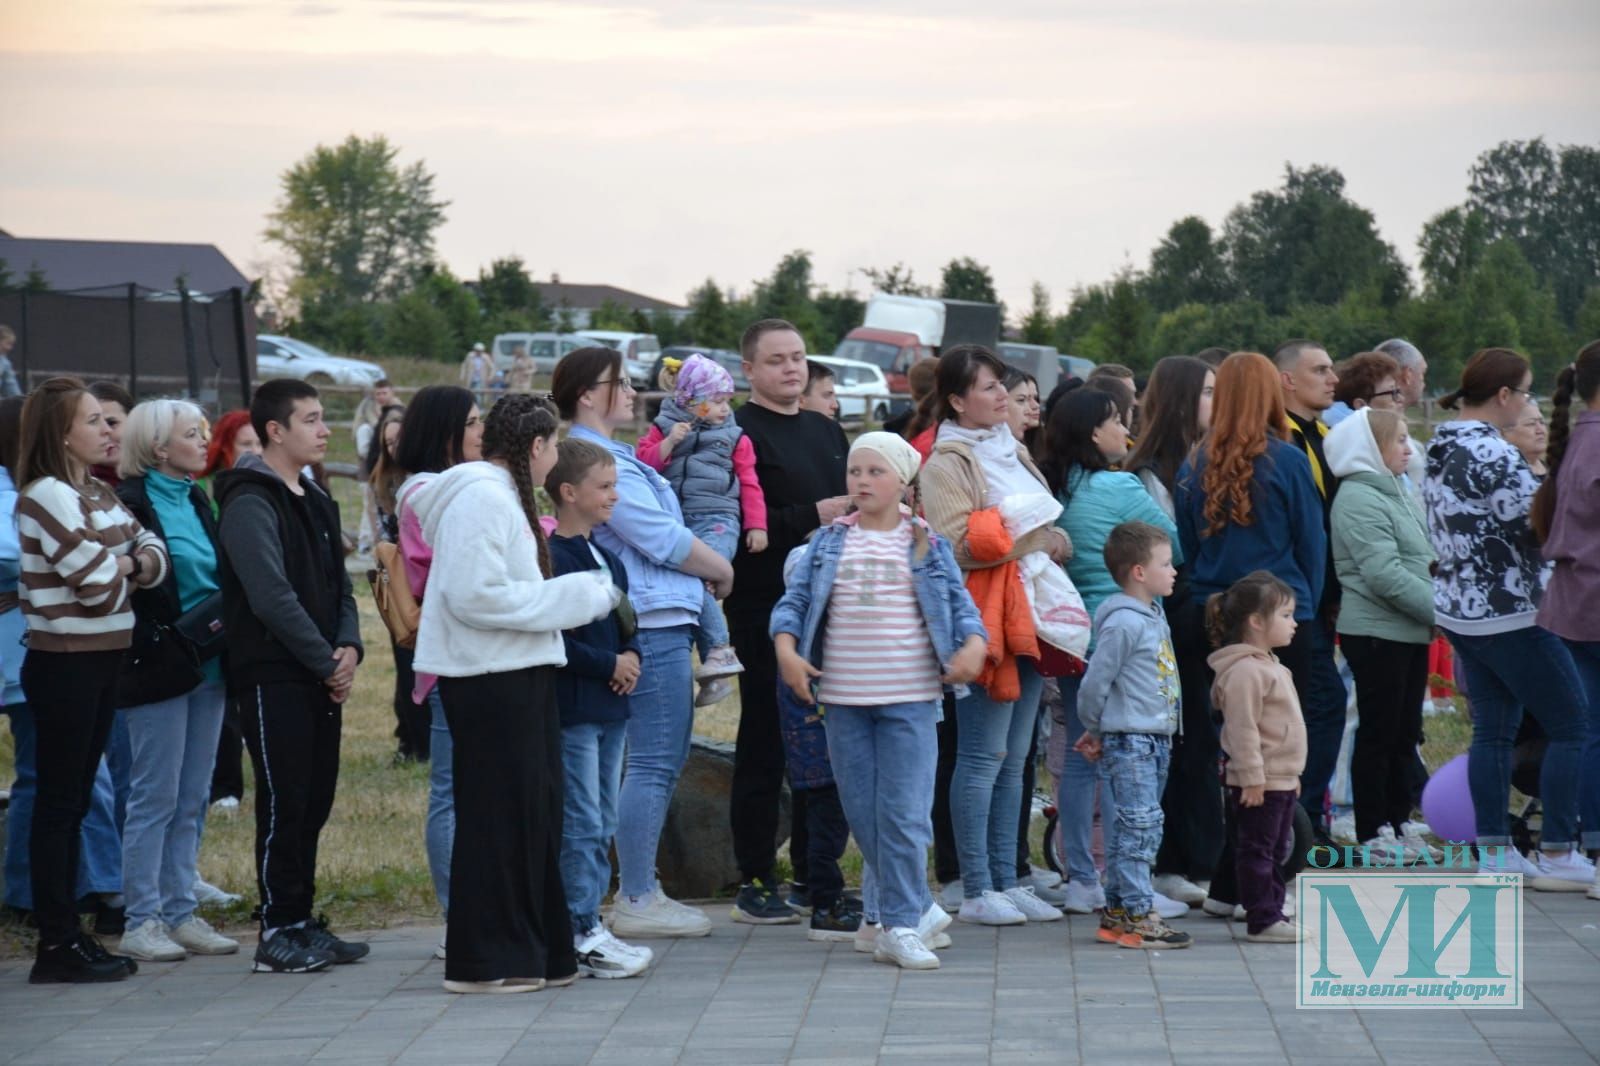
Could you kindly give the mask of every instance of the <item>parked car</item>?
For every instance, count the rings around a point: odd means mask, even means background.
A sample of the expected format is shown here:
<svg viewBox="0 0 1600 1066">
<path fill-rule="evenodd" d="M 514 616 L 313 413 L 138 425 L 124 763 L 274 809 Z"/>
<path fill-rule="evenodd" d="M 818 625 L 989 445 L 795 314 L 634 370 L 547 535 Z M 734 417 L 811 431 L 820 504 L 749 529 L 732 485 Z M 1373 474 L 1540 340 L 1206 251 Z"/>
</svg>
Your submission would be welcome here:
<svg viewBox="0 0 1600 1066">
<path fill-rule="evenodd" d="M 383 368 L 371 362 L 333 355 L 307 342 L 281 335 L 258 334 L 256 338 L 257 348 L 257 377 L 262 380 L 270 378 L 296 378 L 315 385 L 335 384 L 368 387 L 386 374 Z"/>
<path fill-rule="evenodd" d="M 550 374 L 559 360 L 571 351 L 595 344 L 591 339 L 576 334 L 548 332 L 515 332 L 496 335 L 491 346 L 491 351 L 497 371 L 506 372 L 511 368 L 516 350 L 519 346 L 527 350 L 533 358 L 536 373 Z"/>
<path fill-rule="evenodd" d="M 658 338 L 652 334 L 599 330 L 582 330 L 573 335 L 592 343 L 616 349 L 622 353 L 625 370 L 633 384 L 639 388 L 645 388 L 651 383 L 657 358 L 661 350 Z"/>
<path fill-rule="evenodd" d="M 891 411 L 891 391 L 888 378 L 883 369 L 874 363 L 826 356 L 808 355 L 808 360 L 830 367 L 835 373 L 835 392 L 839 405 L 839 420 L 863 420 L 870 411 L 873 420 L 880 423 L 887 419 Z"/>
</svg>

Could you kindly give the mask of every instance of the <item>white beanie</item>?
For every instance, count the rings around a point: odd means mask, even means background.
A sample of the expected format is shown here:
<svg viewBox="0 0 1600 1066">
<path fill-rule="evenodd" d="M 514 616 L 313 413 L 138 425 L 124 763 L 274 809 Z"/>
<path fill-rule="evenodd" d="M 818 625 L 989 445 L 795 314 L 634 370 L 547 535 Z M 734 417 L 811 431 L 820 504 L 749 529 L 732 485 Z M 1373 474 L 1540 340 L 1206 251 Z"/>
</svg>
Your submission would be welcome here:
<svg viewBox="0 0 1600 1066">
<path fill-rule="evenodd" d="M 910 444 L 897 434 L 885 431 L 875 431 L 860 434 L 850 446 L 849 455 L 853 457 L 858 450 L 870 450 L 883 457 L 899 475 L 902 483 L 909 485 L 918 474 L 921 463 L 921 456 Z"/>
</svg>

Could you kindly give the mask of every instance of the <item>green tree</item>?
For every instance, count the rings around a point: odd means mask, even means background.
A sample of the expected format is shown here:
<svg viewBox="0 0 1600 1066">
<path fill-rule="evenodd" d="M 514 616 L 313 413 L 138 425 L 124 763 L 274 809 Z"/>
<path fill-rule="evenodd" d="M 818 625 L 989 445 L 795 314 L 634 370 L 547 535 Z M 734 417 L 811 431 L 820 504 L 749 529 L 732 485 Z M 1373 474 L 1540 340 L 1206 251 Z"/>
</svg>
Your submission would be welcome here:
<svg viewBox="0 0 1600 1066">
<path fill-rule="evenodd" d="M 729 303 L 722 290 L 709 276 L 704 283 L 689 293 L 687 300 L 690 312 L 681 325 L 685 339 L 691 342 L 710 347 L 730 349 L 737 347 L 740 326 L 732 316 Z"/>
<path fill-rule="evenodd" d="M 1124 269 L 1112 282 L 1105 294 L 1102 314 L 1078 343 L 1078 349 L 1072 353 L 1082 355 L 1098 363 L 1119 363 L 1135 369 L 1142 369 L 1148 366 L 1147 340 L 1153 327 L 1154 311 L 1140 293 L 1136 277 L 1130 269 Z"/>
<path fill-rule="evenodd" d="M 1453 207 L 1426 221 L 1419 239 L 1420 265 L 1426 291 L 1435 294 L 1452 293 L 1477 269 L 1490 242 L 1488 222 L 1483 213 L 1473 208 Z"/>
<path fill-rule="evenodd" d="M 319 145 L 280 176 L 280 193 L 263 236 L 286 251 L 294 273 L 289 292 L 304 308 L 328 309 L 395 298 L 411 289 L 434 258 L 434 233 L 445 218 L 446 202 L 434 198 L 434 178 L 420 161 L 404 167 L 397 162 L 398 150 L 380 135 L 365 139 L 353 135 L 334 147 Z"/>
<path fill-rule="evenodd" d="M 31 293 L 48 291 L 50 287 L 46 275 L 36 262 L 32 263 L 21 281 L 15 281 L 6 260 L 0 258 L 0 294 L 27 292 Z"/>
<path fill-rule="evenodd" d="M 988 267 L 968 256 L 950 260 L 943 269 L 939 294 L 942 298 L 994 303 L 999 303 L 992 275 Z"/>
<path fill-rule="evenodd" d="M 485 314 L 492 315 L 503 312 L 510 312 L 527 315 L 535 319 L 547 318 L 539 292 L 520 257 L 509 256 L 493 260 L 487 270 L 480 269 L 477 286 L 480 302 Z"/>
<path fill-rule="evenodd" d="M 1209 225 L 1198 216 L 1188 216 L 1173 224 L 1159 245 L 1152 251 L 1150 268 L 1143 281 L 1145 295 L 1158 311 L 1166 311 L 1190 303 L 1210 304 L 1222 302 L 1232 295 L 1222 244 L 1214 239 Z"/>
<path fill-rule="evenodd" d="M 489 342 L 490 335 L 484 335 L 484 320 L 477 297 L 444 266 L 429 266 L 423 270 L 414 289 L 386 306 L 383 327 L 383 348 L 388 354 L 413 355 L 446 360 L 456 359 L 476 342 Z M 425 305 L 436 314 L 426 314 L 421 309 Z"/>
<path fill-rule="evenodd" d="M 589 328 L 599 330 L 634 331 L 635 324 L 630 310 L 615 300 L 608 298 L 590 314 Z"/>
<path fill-rule="evenodd" d="M 839 342 L 852 330 L 863 324 L 865 313 L 865 302 L 850 292 L 834 292 L 823 288 L 816 296 L 815 303 L 821 323 L 818 335 L 813 339 L 814 351 L 827 354 L 835 350 Z"/>
<path fill-rule="evenodd" d="M 1055 332 L 1055 325 L 1051 310 L 1048 290 L 1041 282 L 1035 281 L 1031 288 L 1031 307 L 1021 324 L 1021 336 L 1024 343 L 1046 345 L 1052 342 Z"/>
<path fill-rule="evenodd" d="M 756 283 L 752 309 L 757 318 L 778 318 L 786 320 L 795 326 L 810 350 L 823 339 L 825 330 L 812 294 L 813 270 L 810 252 L 802 249 L 785 255 L 767 278 Z"/>
<path fill-rule="evenodd" d="M 1224 223 L 1223 240 L 1234 279 L 1242 296 L 1261 301 L 1271 313 L 1281 314 L 1297 303 L 1336 304 L 1349 290 L 1375 285 L 1385 306 L 1392 306 L 1407 296 L 1408 277 L 1394 249 L 1378 236 L 1372 213 L 1344 197 L 1344 176 L 1336 169 L 1316 165 L 1302 170 L 1288 164 L 1282 188 L 1258 192 L 1231 212 Z"/>
<path fill-rule="evenodd" d="M 874 291 L 890 294 L 921 296 L 927 296 L 930 292 L 929 288 L 916 282 L 913 270 L 905 266 L 904 262 L 896 262 L 893 266 L 886 268 L 861 268 L 863 272 L 871 282 Z"/>
</svg>

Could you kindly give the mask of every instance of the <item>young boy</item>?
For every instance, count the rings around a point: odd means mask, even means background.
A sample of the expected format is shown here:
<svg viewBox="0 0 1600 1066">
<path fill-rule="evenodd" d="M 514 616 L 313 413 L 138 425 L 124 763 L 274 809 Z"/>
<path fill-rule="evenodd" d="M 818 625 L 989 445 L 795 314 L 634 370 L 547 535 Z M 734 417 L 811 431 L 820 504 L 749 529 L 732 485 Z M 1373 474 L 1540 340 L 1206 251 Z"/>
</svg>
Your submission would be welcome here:
<svg viewBox="0 0 1600 1066">
<path fill-rule="evenodd" d="M 247 455 L 214 482 L 220 511 L 218 566 L 228 644 L 228 684 L 243 710 L 243 730 L 254 768 L 256 784 L 256 854 L 262 934 L 254 959 L 255 972 L 306 973 L 357 960 L 369 953 L 368 944 L 338 939 L 313 917 L 318 838 L 331 812 L 338 775 L 343 703 L 350 697 L 362 651 L 357 610 L 342 551 L 338 504 L 301 471 L 324 458 L 329 434 L 316 388 L 298 380 L 276 379 L 260 384 L 251 402 L 251 422 L 263 446 L 262 455 Z"/>
<path fill-rule="evenodd" d="M 807 383 L 800 399 L 800 409 L 816 412 L 830 419 L 836 419 L 839 411 L 839 404 L 836 394 L 835 374 L 832 368 L 823 363 L 807 359 Z"/>
<path fill-rule="evenodd" d="M 613 553 L 588 539 L 594 527 L 607 521 L 617 500 L 615 459 L 603 448 L 586 440 L 568 439 L 559 443 L 557 460 L 543 485 L 556 510 L 557 525 L 548 540 L 553 576 L 587 570 L 604 570 L 624 595 L 617 609 L 606 617 L 563 633 L 567 663 L 557 673 L 556 694 L 561 720 L 565 792 L 560 862 L 580 972 L 598 978 L 627 978 L 643 972 L 652 961 L 653 952 L 618 941 L 600 921 L 599 909 L 612 877 L 609 850 L 617 828 L 617 799 L 620 788 L 628 712 L 628 699 L 640 676 L 640 654 L 634 638 L 635 620 L 627 597 L 627 573 Z"/>
<path fill-rule="evenodd" d="M 1108 841 L 1106 901 L 1097 940 L 1127 948 L 1188 948 L 1192 937 L 1169 927 L 1152 909 L 1151 867 L 1161 843 L 1163 820 L 1161 802 L 1180 710 L 1180 687 L 1169 629 L 1157 599 L 1172 593 L 1176 574 L 1169 537 L 1154 526 L 1133 520 L 1113 528 L 1103 550 L 1106 566 L 1122 591 L 1107 598 L 1095 614 L 1096 644 L 1080 686 L 1077 710 L 1085 730 L 1076 747 L 1089 759 L 1103 759 L 1102 782 L 1110 788 L 1116 813 L 1115 830 Z"/>
</svg>

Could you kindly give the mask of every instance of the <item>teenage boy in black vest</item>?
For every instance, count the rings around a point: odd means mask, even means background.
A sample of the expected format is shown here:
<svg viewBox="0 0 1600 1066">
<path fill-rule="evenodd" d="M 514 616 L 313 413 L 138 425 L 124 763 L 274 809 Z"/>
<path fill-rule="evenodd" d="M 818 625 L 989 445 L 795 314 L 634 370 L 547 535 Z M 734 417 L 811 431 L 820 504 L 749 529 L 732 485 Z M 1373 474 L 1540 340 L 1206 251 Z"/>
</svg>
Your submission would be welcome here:
<svg viewBox="0 0 1600 1066">
<path fill-rule="evenodd" d="M 262 456 L 244 456 L 237 466 L 216 476 L 216 495 L 221 510 L 219 567 L 228 640 L 227 681 L 242 710 L 242 727 L 256 779 L 256 853 L 262 935 L 253 964 L 257 972 L 311 972 L 366 956 L 369 945 L 342 941 L 312 919 L 318 838 L 331 810 L 338 775 L 342 703 L 349 697 L 362 652 L 356 606 L 344 563 L 338 505 L 301 471 L 324 458 L 329 432 L 315 388 L 301 381 L 279 379 L 262 383 L 252 400 L 251 421 L 264 447 Z"/>
<path fill-rule="evenodd" d="M 784 592 L 783 567 L 787 554 L 817 528 L 846 513 L 851 500 L 844 493 L 848 440 L 837 421 L 799 407 L 809 377 L 804 342 L 792 323 L 769 318 L 748 326 L 740 342 L 744 371 L 751 384 L 751 397 L 734 416 L 755 449 L 757 475 L 767 502 L 769 544 L 765 551 L 751 554 L 742 543 L 734 559 L 735 585 L 724 606 L 735 649 L 746 669 L 740 680 L 740 717 L 730 802 L 731 826 L 742 885 L 733 909 L 733 920 L 761 924 L 796 922 L 797 915 L 775 891 L 774 873 L 780 797 L 785 773 L 785 750 L 779 722 L 775 652 L 768 634 L 772 609 Z M 806 804 L 818 800 L 817 792 L 792 791 L 790 854 L 799 906 L 810 912 L 804 892 L 807 853 Z M 839 807 L 836 827 L 847 833 Z"/>
</svg>

